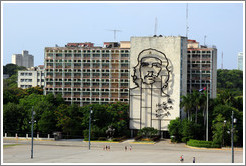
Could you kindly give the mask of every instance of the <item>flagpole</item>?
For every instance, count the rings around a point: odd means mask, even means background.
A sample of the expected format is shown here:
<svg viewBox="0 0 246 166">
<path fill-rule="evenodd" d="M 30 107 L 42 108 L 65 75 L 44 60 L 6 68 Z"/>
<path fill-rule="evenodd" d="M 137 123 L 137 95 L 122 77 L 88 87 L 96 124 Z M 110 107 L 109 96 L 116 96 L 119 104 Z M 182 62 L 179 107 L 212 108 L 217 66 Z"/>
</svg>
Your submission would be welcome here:
<svg viewBox="0 0 246 166">
<path fill-rule="evenodd" d="M 207 126 L 206 131 L 206 141 L 208 141 L 208 83 L 207 86 L 207 116 L 206 121 L 207 119 L 207 123 L 206 128 Z"/>
</svg>

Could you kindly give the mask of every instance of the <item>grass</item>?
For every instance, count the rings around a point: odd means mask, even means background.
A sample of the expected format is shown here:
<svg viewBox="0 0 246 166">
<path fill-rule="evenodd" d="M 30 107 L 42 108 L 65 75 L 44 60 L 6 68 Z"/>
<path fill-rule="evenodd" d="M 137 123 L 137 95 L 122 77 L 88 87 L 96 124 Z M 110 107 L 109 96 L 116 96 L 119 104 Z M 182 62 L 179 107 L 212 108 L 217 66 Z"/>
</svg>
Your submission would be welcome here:
<svg viewBox="0 0 246 166">
<path fill-rule="evenodd" d="M 7 145 L 3 145 L 4 148 L 9 147 L 20 145 L 22 144 L 9 144 Z"/>
</svg>

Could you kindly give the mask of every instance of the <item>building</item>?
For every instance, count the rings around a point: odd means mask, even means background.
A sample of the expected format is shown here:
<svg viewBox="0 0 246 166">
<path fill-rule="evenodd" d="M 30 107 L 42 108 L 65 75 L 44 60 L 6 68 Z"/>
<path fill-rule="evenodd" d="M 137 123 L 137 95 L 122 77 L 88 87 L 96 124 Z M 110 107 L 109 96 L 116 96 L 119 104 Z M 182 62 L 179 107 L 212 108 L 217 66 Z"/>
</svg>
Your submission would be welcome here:
<svg viewBox="0 0 246 166">
<path fill-rule="evenodd" d="M 238 70 L 244 71 L 243 70 L 243 52 L 239 52 L 237 58 L 238 58 L 238 62 L 237 67 L 238 65 Z"/>
<path fill-rule="evenodd" d="M 3 79 L 5 79 L 9 78 L 9 74 L 3 74 Z"/>
<path fill-rule="evenodd" d="M 34 65 L 34 56 L 29 54 L 28 55 L 28 51 L 24 50 L 23 49 L 22 54 L 13 54 L 12 57 L 12 63 L 17 65 L 19 66 L 23 66 L 27 68 L 33 67 Z"/>
<path fill-rule="evenodd" d="M 134 131 L 136 131 L 145 127 L 153 127 L 161 131 L 161 135 L 166 134 L 168 130 L 168 125 L 170 121 L 184 115 L 180 108 L 180 100 L 182 95 L 186 95 L 187 91 L 187 38 L 179 36 L 177 37 L 169 36 L 165 37 L 160 36 L 156 37 L 131 37 L 130 62 L 130 128 L 132 131 L 132 135 L 136 135 Z"/>
<path fill-rule="evenodd" d="M 200 45 L 196 40 L 188 40 L 187 48 L 187 57 L 188 55 L 187 64 L 188 64 L 187 71 L 187 92 L 191 94 L 193 90 L 197 90 L 201 89 L 205 87 L 207 88 L 211 98 L 216 98 L 217 84 L 217 50 L 215 46 L 214 46 L 210 48 L 209 47 Z"/>
<path fill-rule="evenodd" d="M 44 75 L 44 65 L 40 65 L 36 67 L 27 68 L 29 69 L 25 71 L 18 71 L 18 87 L 21 88 L 25 89 L 27 88 L 39 86 L 39 87 L 43 87 L 44 85 L 44 80 L 45 82 Z"/>
<path fill-rule="evenodd" d="M 60 93 L 67 103 L 73 103 L 81 105 L 81 106 L 94 103 L 103 104 L 120 101 L 123 102 L 128 102 L 129 94 L 129 48 L 129 42 L 124 42 L 120 43 L 116 42 L 105 42 L 103 47 L 97 47 L 92 43 L 69 43 L 64 47 L 45 47 L 45 58 L 45 79 L 44 94 L 52 93 L 56 95 Z"/>
</svg>

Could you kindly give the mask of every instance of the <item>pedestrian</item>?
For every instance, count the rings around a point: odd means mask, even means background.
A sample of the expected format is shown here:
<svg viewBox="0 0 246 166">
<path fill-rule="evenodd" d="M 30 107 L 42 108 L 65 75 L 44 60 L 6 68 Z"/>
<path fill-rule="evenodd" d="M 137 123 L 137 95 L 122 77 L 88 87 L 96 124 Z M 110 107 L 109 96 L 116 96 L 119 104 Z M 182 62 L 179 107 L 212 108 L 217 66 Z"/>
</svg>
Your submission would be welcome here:
<svg viewBox="0 0 246 166">
<path fill-rule="evenodd" d="M 182 154 L 180 157 L 180 162 L 183 163 L 184 161 L 184 156 Z"/>
<path fill-rule="evenodd" d="M 105 147 L 107 151 L 108 149 L 107 144 Z"/>
<path fill-rule="evenodd" d="M 109 152 L 110 150 L 110 146 L 108 146 Z"/>
<path fill-rule="evenodd" d="M 195 157 L 193 157 L 193 163 L 195 163 Z"/>
<path fill-rule="evenodd" d="M 130 152 L 132 150 L 132 146 L 130 144 L 129 150 L 130 148 Z"/>
<path fill-rule="evenodd" d="M 125 146 L 125 151 L 127 151 L 127 146 Z"/>
</svg>

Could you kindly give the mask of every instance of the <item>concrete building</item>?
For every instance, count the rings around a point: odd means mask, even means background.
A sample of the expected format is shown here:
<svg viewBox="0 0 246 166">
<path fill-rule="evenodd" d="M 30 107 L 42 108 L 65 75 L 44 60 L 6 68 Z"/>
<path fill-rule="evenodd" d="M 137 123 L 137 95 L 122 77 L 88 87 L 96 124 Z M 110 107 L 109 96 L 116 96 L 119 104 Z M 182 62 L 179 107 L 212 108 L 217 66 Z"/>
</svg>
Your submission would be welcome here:
<svg viewBox="0 0 246 166">
<path fill-rule="evenodd" d="M 27 68 L 29 69 L 25 71 L 18 71 L 18 87 L 21 88 L 25 89 L 27 88 L 39 86 L 39 87 L 43 87 L 44 85 L 44 80 L 45 82 L 44 75 L 44 65 L 40 65 L 36 67 Z"/>
<path fill-rule="evenodd" d="M 180 108 L 180 97 L 187 94 L 187 37 L 176 37 L 170 36 L 166 37 L 158 36 L 160 37 L 131 37 L 130 74 L 130 129 L 132 129 L 132 135 L 136 131 L 145 127 L 153 127 L 161 132 L 162 135 L 168 131 L 167 127 L 170 121 L 184 115 Z"/>
<path fill-rule="evenodd" d="M 237 64 L 238 68 L 237 66 L 238 70 L 244 71 L 243 70 L 243 52 L 239 52 L 237 57 L 238 61 L 236 62 L 238 62 Z"/>
<path fill-rule="evenodd" d="M 28 51 L 24 50 L 23 49 L 22 54 L 13 54 L 12 57 L 12 63 L 17 65 L 19 66 L 23 66 L 27 68 L 33 67 L 34 65 L 34 56 L 29 54 L 28 55 Z"/>
<path fill-rule="evenodd" d="M 217 84 L 217 50 L 215 46 L 211 47 L 213 48 L 209 48 L 206 46 L 202 46 L 195 40 L 188 40 L 187 48 L 188 46 L 187 53 L 188 58 L 187 61 L 188 66 L 187 69 L 187 92 L 191 94 L 193 90 L 197 90 L 201 89 L 205 87 L 208 87 L 208 91 L 210 95 L 211 98 L 216 98 Z"/>
<path fill-rule="evenodd" d="M 69 43 L 64 47 L 45 47 L 45 80 L 44 93 L 46 94 L 50 93 L 57 94 L 61 94 L 66 102 L 78 104 L 82 106 L 93 103 L 105 104 L 107 103 L 120 101 L 123 102 L 128 102 L 129 94 L 129 48 L 126 42 L 116 43 L 118 42 L 105 42 L 103 47 L 97 47 L 92 43 Z"/>
</svg>

